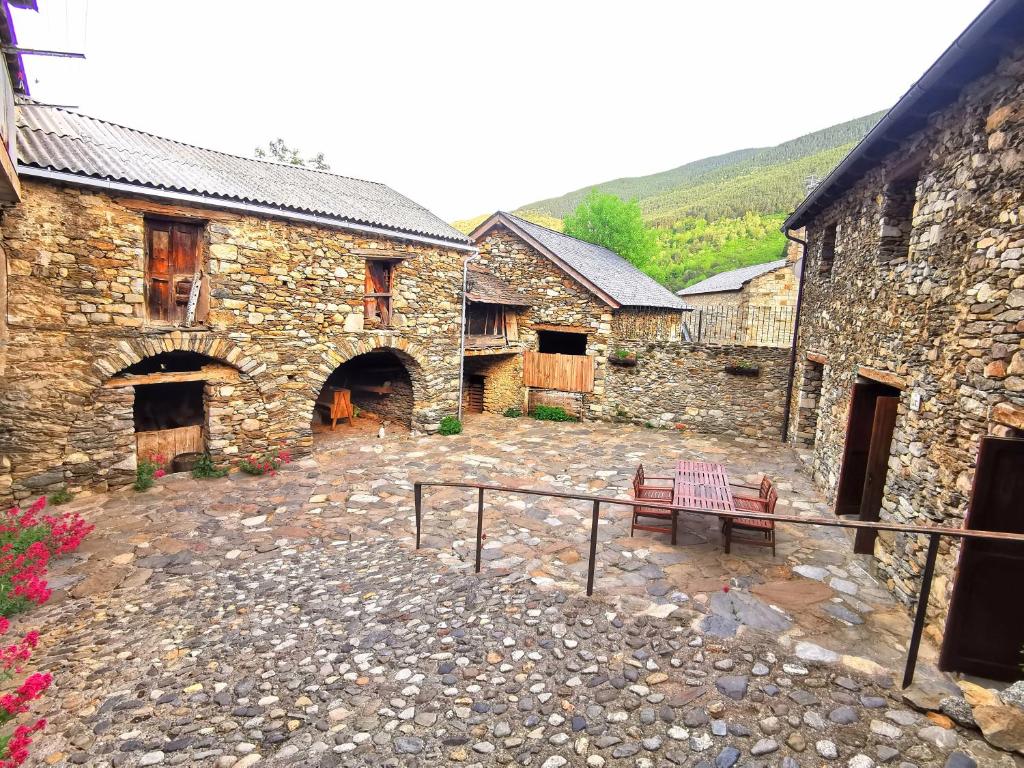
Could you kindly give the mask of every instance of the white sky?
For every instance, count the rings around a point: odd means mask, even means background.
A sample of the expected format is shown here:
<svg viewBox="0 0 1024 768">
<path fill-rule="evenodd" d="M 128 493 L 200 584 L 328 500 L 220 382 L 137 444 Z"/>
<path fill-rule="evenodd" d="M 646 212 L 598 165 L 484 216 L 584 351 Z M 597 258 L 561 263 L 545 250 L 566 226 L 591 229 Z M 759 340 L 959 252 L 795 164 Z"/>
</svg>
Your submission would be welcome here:
<svg viewBox="0 0 1024 768">
<path fill-rule="evenodd" d="M 615 177 L 642 175 L 741 147 L 770 145 L 892 105 L 985 5 L 984 0 L 674 0 L 544 0 L 449 2 L 194 0 L 39 0 L 40 13 L 14 11 L 20 45 L 85 51 L 87 61 L 29 58 L 27 66 L 33 96 L 43 101 L 79 106 L 79 111 L 191 143 L 249 156 L 256 145 L 279 136 L 307 152 L 324 151 L 334 172 L 384 182 L 449 220 L 519 205 Z"/>
</svg>

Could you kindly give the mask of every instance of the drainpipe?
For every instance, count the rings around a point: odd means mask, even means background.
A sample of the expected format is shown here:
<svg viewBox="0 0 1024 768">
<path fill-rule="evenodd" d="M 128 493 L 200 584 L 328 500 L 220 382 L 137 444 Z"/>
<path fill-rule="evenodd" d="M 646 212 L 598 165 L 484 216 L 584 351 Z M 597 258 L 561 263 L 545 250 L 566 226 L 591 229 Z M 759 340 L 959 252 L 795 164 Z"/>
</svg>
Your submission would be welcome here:
<svg viewBox="0 0 1024 768">
<path fill-rule="evenodd" d="M 459 368 L 458 403 L 457 417 L 461 423 L 463 413 L 464 364 L 465 348 L 465 340 L 467 321 L 467 301 L 468 267 L 470 262 L 479 259 L 480 255 L 478 251 L 465 259 L 463 269 L 462 292 L 462 310 L 460 335 Z"/>
<path fill-rule="evenodd" d="M 781 434 L 781 440 L 784 444 L 787 440 L 791 415 L 791 402 L 793 393 L 802 304 L 805 274 L 807 270 L 807 242 L 790 234 L 788 228 L 783 227 L 783 234 L 789 241 L 799 244 L 801 248 L 800 265 L 801 265 L 792 341 L 790 355 L 789 368 Z"/>
</svg>

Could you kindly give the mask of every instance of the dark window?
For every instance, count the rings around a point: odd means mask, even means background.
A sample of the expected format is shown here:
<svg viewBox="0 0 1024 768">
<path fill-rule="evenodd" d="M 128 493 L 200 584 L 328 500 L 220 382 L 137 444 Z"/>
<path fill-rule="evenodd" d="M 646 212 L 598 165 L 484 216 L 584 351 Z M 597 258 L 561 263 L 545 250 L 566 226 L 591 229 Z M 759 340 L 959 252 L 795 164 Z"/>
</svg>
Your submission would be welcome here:
<svg viewBox="0 0 1024 768">
<path fill-rule="evenodd" d="M 204 424 L 204 381 L 141 385 L 135 387 L 134 412 L 135 432 L 141 432 L 170 429 Z"/>
<path fill-rule="evenodd" d="M 505 330 L 504 308 L 500 305 L 488 304 L 471 304 L 468 309 L 467 334 L 474 336 L 504 336 Z"/>
<path fill-rule="evenodd" d="M 906 257 L 909 251 L 911 231 L 919 177 L 916 170 L 887 183 L 885 188 L 880 235 L 880 259 L 884 262 Z"/>
<path fill-rule="evenodd" d="M 392 317 L 392 297 L 396 260 L 372 259 L 366 261 L 364 305 L 365 319 L 377 321 L 380 325 L 387 327 L 391 325 Z"/>
<path fill-rule="evenodd" d="M 838 233 L 838 226 L 834 223 L 826 226 L 823 233 L 821 250 L 820 269 L 821 273 L 827 276 L 831 274 L 835 258 L 837 237 Z"/>
<path fill-rule="evenodd" d="M 146 259 L 146 302 L 148 319 L 176 324 L 181 324 L 186 320 L 189 302 L 193 291 L 193 285 L 200 282 L 200 262 L 201 224 L 146 219 L 145 223 Z"/>
<path fill-rule="evenodd" d="M 583 333 L 541 330 L 538 333 L 539 352 L 570 355 L 586 355 L 587 335 Z"/>
</svg>

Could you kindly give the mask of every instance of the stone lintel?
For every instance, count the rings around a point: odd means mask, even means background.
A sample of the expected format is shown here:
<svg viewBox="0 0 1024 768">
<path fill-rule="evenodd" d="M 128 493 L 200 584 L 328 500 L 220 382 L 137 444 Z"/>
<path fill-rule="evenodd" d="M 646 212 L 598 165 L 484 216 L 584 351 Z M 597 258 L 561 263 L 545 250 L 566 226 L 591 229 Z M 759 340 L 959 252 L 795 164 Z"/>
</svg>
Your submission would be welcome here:
<svg viewBox="0 0 1024 768">
<path fill-rule="evenodd" d="M 821 353 L 810 351 L 806 353 L 806 360 L 823 365 L 828 364 L 828 357 Z"/>
<path fill-rule="evenodd" d="M 907 383 L 905 378 L 891 372 L 866 366 L 858 366 L 858 375 L 871 380 L 899 389 L 903 390 L 907 388 Z"/>
<path fill-rule="evenodd" d="M 1019 430 L 1024 430 L 1024 406 L 1017 405 L 1007 402 L 995 405 L 991 412 L 991 419 L 996 423 Z"/>
</svg>

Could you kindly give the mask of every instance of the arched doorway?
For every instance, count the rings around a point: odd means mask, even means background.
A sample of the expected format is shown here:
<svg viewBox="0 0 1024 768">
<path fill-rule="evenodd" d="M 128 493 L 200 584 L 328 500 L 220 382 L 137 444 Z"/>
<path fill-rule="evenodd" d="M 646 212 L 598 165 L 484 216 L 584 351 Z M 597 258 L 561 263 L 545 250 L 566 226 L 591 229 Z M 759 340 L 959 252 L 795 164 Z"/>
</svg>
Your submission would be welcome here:
<svg viewBox="0 0 1024 768">
<path fill-rule="evenodd" d="M 419 367 L 411 356 L 393 348 L 381 347 L 355 356 L 339 365 L 327 378 L 317 397 L 312 426 L 315 436 L 352 430 L 377 432 L 382 425 L 387 433 L 396 429 L 407 431 L 412 428 L 415 403 L 415 390 L 414 381 Z M 355 417 L 351 425 L 347 418 L 340 419 L 333 431 L 330 406 L 338 400 L 340 391 L 345 391 L 352 405 Z"/>
</svg>

